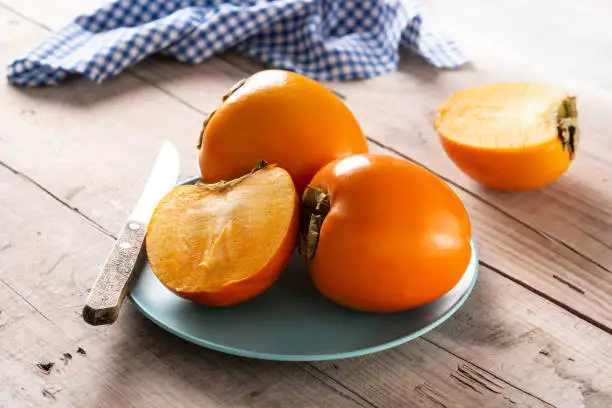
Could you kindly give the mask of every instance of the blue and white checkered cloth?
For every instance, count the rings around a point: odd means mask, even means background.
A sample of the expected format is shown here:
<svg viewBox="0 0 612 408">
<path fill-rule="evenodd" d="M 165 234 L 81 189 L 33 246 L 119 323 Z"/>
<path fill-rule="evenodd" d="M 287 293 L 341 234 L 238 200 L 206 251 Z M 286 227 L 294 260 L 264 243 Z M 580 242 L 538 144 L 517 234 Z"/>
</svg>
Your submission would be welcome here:
<svg viewBox="0 0 612 408">
<path fill-rule="evenodd" d="M 198 63 L 213 55 L 231 48 L 269 66 L 294 71 L 318 80 L 334 81 L 369 78 L 398 69 L 399 48 L 403 46 L 420 55 L 433 66 L 443 68 L 456 68 L 467 60 L 454 41 L 436 27 L 419 0 L 117 0 L 88 15 L 82 15 L 9 65 L 7 71 L 8 82 L 17 86 L 32 87 L 56 85 L 72 74 L 80 74 L 98 83 L 117 74 L 153 54 L 160 53 L 186 63 Z"/>
</svg>

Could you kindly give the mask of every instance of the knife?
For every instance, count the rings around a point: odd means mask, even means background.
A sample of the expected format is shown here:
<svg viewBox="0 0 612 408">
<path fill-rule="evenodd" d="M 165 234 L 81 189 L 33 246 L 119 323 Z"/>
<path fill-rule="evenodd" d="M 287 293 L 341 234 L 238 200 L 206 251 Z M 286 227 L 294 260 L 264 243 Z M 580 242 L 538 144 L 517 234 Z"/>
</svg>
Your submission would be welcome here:
<svg viewBox="0 0 612 408">
<path fill-rule="evenodd" d="M 179 155 L 173 144 L 165 139 L 161 148 L 152 170 L 139 199 L 123 227 L 90 292 L 82 313 L 84 321 L 93 326 L 111 324 L 117 319 L 119 312 L 136 274 L 144 252 L 144 243 L 146 228 L 154 210 L 159 202 L 176 184 L 179 172 Z"/>
</svg>

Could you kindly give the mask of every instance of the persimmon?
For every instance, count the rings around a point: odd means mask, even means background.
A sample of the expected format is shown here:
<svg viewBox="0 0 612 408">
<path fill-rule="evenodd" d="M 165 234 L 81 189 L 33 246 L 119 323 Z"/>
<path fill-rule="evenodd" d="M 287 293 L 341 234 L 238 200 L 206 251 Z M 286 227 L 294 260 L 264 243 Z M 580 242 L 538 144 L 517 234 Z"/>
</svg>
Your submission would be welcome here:
<svg viewBox="0 0 612 408">
<path fill-rule="evenodd" d="M 444 150 L 457 167 L 478 183 L 490 188 L 511 191 L 537 189 L 551 184 L 566 172 L 575 156 L 579 138 L 576 98 L 560 86 L 549 84 L 516 82 L 491 84 L 462 90 L 453 94 L 438 110 L 435 122 Z"/>
<path fill-rule="evenodd" d="M 471 225 L 467 212 L 460 199 L 445 182 L 429 171 L 406 160 L 386 155 L 362 154 L 330 162 L 315 175 L 304 193 L 302 204 L 302 216 L 299 251 L 308 261 L 312 282 L 322 294 L 338 304 L 354 309 L 372 312 L 395 312 L 417 307 L 439 298 L 453 288 L 464 274 L 471 257 Z"/>
<path fill-rule="evenodd" d="M 248 171 L 260 158 L 288 170 L 293 179 L 299 194 L 317 171 L 329 161 L 354 154 L 368 152 L 368 146 L 364 135 L 355 117 L 343 101 L 319 82 L 299 74 L 283 70 L 270 69 L 258 72 L 238 83 L 223 97 L 220 106 L 206 119 L 200 136 L 199 153 L 199 166 L 202 180 L 209 183 L 232 179 Z"/>
<path fill-rule="evenodd" d="M 179 296 L 210 306 L 227 306 L 245 301 L 261 293 L 275 282 L 288 262 L 295 248 L 299 223 L 299 199 L 290 175 L 283 168 L 263 163 L 250 173 L 230 181 L 211 184 L 200 183 L 177 186 L 160 201 L 149 223 L 146 238 L 146 251 L 152 270 L 162 284 Z"/>
</svg>

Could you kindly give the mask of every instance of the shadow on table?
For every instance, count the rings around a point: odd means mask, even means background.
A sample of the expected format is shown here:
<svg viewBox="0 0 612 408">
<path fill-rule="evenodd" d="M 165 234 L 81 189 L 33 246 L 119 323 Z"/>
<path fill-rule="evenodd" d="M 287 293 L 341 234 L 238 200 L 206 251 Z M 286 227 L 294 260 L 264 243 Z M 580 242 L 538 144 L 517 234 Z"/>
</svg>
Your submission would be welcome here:
<svg viewBox="0 0 612 408">
<path fill-rule="evenodd" d="M 479 271 L 479 278 L 470 296 L 462 307 L 453 317 L 426 336 L 442 344 L 449 342 L 458 343 L 468 347 L 483 347 L 496 349 L 508 347 L 515 336 L 512 325 L 504 311 L 503 306 L 496 306 L 500 301 L 500 292 L 504 292 L 504 288 L 499 283 L 510 285 L 514 284 L 500 277 L 495 280 L 495 272 L 488 268 L 480 266 Z"/>
<path fill-rule="evenodd" d="M 583 252 L 585 248 L 592 248 L 586 256 L 602 263 L 604 267 L 609 268 L 612 264 L 606 264 L 601 260 L 607 258 L 605 254 L 595 255 L 592 251 L 601 246 L 597 251 L 606 251 L 612 248 L 612 235 L 608 234 L 605 228 L 606 220 L 612 217 L 612 205 L 609 198 L 609 192 L 605 187 L 598 189 L 593 181 L 579 177 L 580 173 L 586 176 L 587 172 L 579 172 L 570 167 L 569 171 L 551 185 L 537 190 L 517 192 L 507 192 L 492 190 L 478 184 L 474 184 L 474 193 L 482 199 L 497 206 L 507 213 L 512 215 L 513 219 L 500 216 L 499 221 L 507 220 L 509 228 L 514 228 L 516 217 L 529 227 L 537 231 L 542 231 L 560 241 L 574 248 L 579 252 Z"/>
<path fill-rule="evenodd" d="M 408 74 L 418 81 L 426 83 L 434 82 L 447 72 L 469 72 L 476 73 L 477 71 L 476 67 L 469 61 L 463 65 L 455 69 L 444 69 L 434 67 L 426 62 L 422 57 L 403 48 L 400 51 L 400 63 L 398 69 L 399 72 Z"/>
<path fill-rule="evenodd" d="M 152 389 L 156 394 L 157 402 L 167 402 L 184 407 L 213 405 L 217 406 L 284 407 L 291 400 L 291 407 L 332 406 L 339 407 L 369 406 L 368 401 L 378 406 L 396 406 L 408 396 L 419 398 L 419 393 L 424 383 L 430 383 L 444 392 L 453 393 L 462 387 L 445 380 L 461 360 L 425 340 L 418 339 L 391 350 L 357 358 L 311 363 L 278 362 L 243 358 L 225 354 L 203 348 L 181 339 L 159 328 L 143 316 L 132 305 L 126 305 L 119 320 L 108 335 L 116 336 L 111 365 L 103 371 L 110 377 L 98 379 L 101 384 L 113 389 L 113 393 L 130 395 L 130 401 L 136 406 L 150 402 Z M 100 403 L 108 400 L 108 395 L 99 395 Z M 118 387 L 115 378 L 118 374 L 122 376 Z M 478 393 L 469 398 L 482 398 Z"/>
<path fill-rule="evenodd" d="M 114 394 L 130 394 L 130 402 L 136 407 L 151 402 L 151 393 L 155 392 L 157 405 L 189 407 L 193 406 L 282 407 L 290 400 L 292 407 L 324 406 L 319 404 L 324 402 L 330 406 L 348 406 L 346 399 L 309 373 L 308 364 L 300 364 L 249 359 L 228 355 L 200 347 L 177 337 L 161 329 L 142 315 L 131 305 L 126 304 L 116 327 L 109 328 L 116 337 L 111 364 L 105 371 L 110 377 L 98 379 L 100 383 L 109 387 L 111 382 Z M 100 404 L 108 403 L 108 395 L 99 394 Z M 119 390 L 114 379 L 118 372 L 121 377 Z M 141 390 L 142 396 L 134 390 Z"/>
<path fill-rule="evenodd" d="M 144 99 L 150 99 L 160 92 L 174 99 L 178 99 L 204 110 L 209 110 L 213 108 L 205 103 L 214 95 L 219 96 L 213 100 L 217 103 L 225 92 L 240 79 L 248 75 L 249 70 L 263 69 L 236 55 L 228 53 L 220 56 L 211 58 L 199 64 L 189 64 L 180 62 L 174 59 L 158 55 L 151 56 L 114 77 L 109 78 L 100 83 L 95 83 L 80 75 L 71 76 L 57 86 L 41 88 L 23 88 L 11 87 L 11 91 L 17 92 L 25 97 L 75 108 L 86 108 L 96 105 L 115 103 L 129 103 L 136 104 Z"/>
<path fill-rule="evenodd" d="M 83 77 L 74 76 L 67 79 L 58 86 L 39 88 L 22 88 L 12 87 L 13 91 L 19 93 L 24 97 L 47 102 L 52 102 L 61 105 L 65 105 L 72 108 L 81 108 L 85 109 L 93 105 L 107 103 L 111 103 L 116 100 L 124 98 L 129 94 L 138 95 L 139 91 L 148 86 L 148 84 L 137 78 L 132 75 L 127 74 L 123 74 L 113 78 L 109 79 L 101 84 L 94 83 Z M 137 101 L 137 96 L 134 96 L 135 102 Z"/>
<path fill-rule="evenodd" d="M 187 406 L 197 401 L 199 405 L 266 407 L 285 406 L 289 400 L 292 407 L 323 406 L 400 406 L 408 397 L 418 401 L 434 397 L 445 403 L 453 403 L 445 396 L 458 395 L 476 406 L 504 396 L 477 392 L 453 380 L 453 376 L 460 376 L 457 370 L 468 368 L 476 370 L 475 366 L 460 357 L 462 347 L 484 350 L 489 348 L 502 349 L 510 346 L 516 334 L 504 313 L 504 307 L 495 306 L 505 289 L 499 286 L 500 277 L 490 270 L 482 270 L 474 290 L 463 307 L 450 319 L 424 337 L 383 352 L 355 358 L 308 363 L 279 362 L 242 358 L 203 348 L 181 339 L 160 328 L 140 314 L 130 303 L 126 305 L 116 326 L 111 328 L 115 344 L 111 366 L 106 368 L 109 378 L 101 379 L 102 383 L 112 382 L 117 372 L 122 374 L 118 389 L 114 383 L 114 393 L 125 394 L 139 390 L 147 395 L 137 395 L 134 404 L 145 403 L 152 388 L 158 393 L 159 402 L 170 402 Z M 438 394 L 430 395 L 428 390 L 435 390 Z M 143 386 L 142 381 L 156 386 Z"/>
</svg>

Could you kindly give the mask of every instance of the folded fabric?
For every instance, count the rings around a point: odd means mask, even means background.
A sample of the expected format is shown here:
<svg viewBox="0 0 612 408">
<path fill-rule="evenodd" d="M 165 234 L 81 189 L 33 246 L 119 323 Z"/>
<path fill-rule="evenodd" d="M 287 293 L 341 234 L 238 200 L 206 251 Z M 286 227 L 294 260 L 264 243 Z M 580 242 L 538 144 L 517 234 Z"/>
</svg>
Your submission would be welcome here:
<svg viewBox="0 0 612 408">
<path fill-rule="evenodd" d="M 336 81 L 368 78 L 398 69 L 400 47 L 405 47 L 421 56 L 431 65 L 441 68 L 456 68 L 467 60 L 453 40 L 437 27 L 421 2 L 415 0 L 127 0 L 119 0 L 108 4 L 91 14 L 79 16 L 71 23 L 39 44 L 24 56 L 15 60 L 7 68 L 8 83 L 23 87 L 55 86 L 71 74 L 79 74 L 99 83 L 153 54 L 160 53 L 186 63 L 198 63 L 213 55 L 231 48 L 269 66 L 294 71 L 318 80 Z"/>
</svg>

